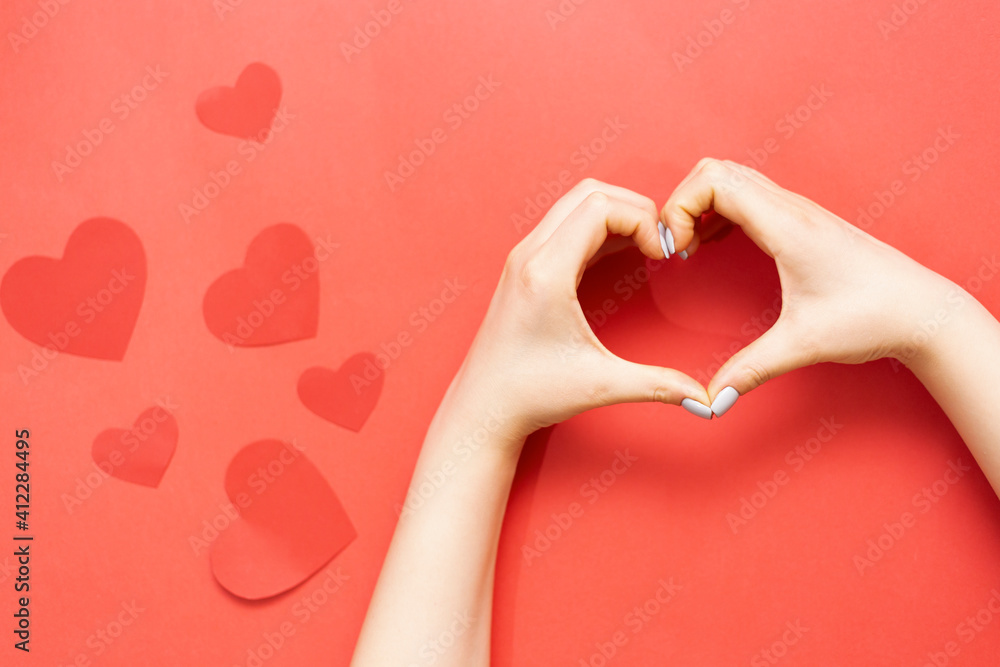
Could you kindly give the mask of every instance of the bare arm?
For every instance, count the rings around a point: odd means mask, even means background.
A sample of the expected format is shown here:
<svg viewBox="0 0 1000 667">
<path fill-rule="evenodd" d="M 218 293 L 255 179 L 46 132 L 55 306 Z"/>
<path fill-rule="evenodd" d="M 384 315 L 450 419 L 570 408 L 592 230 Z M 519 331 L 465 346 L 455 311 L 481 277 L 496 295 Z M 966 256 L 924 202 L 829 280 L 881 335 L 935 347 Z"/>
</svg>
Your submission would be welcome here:
<svg viewBox="0 0 1000 667">
<path fill-rule="evenodd" d="M 623 402 L 650 401 L 677 404 L 688 398 L 707 410 L 708 394 L 703 386 L 677 371 L 627 362 L 610 353 L 592 334 L 575 293 L 587 264 L 616 241 L 606 244 L 609 232 L 631 239 L 649 258 L 664 259 L 657 228 L 657 210 L 652 201 L 633 192 L 590 180 L 581 183 L 554 205 L 537 227 L 511 252 L 486 315 L 466 359 L 452 383 L 430 427 L 352 661 L 353 667 L 427 665 L 468 667 L 489 664 L 493 581 L 500 528 L 518 457 L 527 434 L 593 407 Z"/>
<path fill-rule="evenodd" d="M 782 310 L 776 323 L 764 334 L 726 362 L 709 384 L 709 393 L 719 413 L 732 404 L 724 396 L 736 397 L 787 371 L 818 362 L 858 363 L 888 357 L 907 365 L 942 406 L 1000 497 L 1000 421 L 996 398 L 1000 390 L 1000 323 L 965 290 L 802 196 L 789 192 L 754 170 L 732 162 L 706 159 L 679 185 L 662 210 L 662 216 L 672 230 L 679 248 L 697 246 L 701 214 L 713 209 L 741 228 L 776 262 L 782 287 Z"/>
</svg>

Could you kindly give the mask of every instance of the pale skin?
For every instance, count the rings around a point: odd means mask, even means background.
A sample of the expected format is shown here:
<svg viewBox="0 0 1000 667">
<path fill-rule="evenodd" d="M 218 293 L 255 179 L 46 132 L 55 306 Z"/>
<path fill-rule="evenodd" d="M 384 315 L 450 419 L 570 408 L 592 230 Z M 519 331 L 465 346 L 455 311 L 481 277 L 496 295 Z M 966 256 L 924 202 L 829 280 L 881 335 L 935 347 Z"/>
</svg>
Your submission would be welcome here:
<svg viewBox="0 0 1000 667">
<path fill-rule="evenodd" d="M 820 362 L 859 363 L 889 357 L 906 365 L 941 405 L 1000 497 L 1000 420 L 993 418 L 995 388 L 1000 386 L 1000 323 L 965 290 L 803 197 L 781 188 L 758 172 L 730 161 L 701 160 L 659 211 L 653 201 L 629 190 L 585 179 L 557 202 L 533 231 L 511 251 L 478 334 L 429 427 L 402 513 L 386 557 L 351 663 L 353 667 L 421 665 L 457 666 L 488 665 L 495 564 L 502 520 L 520 451 L 528 434 L 589 409 L 622 402 L 654 401 L 678 406 L 685 397 L 709 406 L 723 388 L 733 386 L 741 395 L 786 372 Z M 674 236 L 676 249 L 693 253 L 718 224 L 704 225 L 701 214 L 714 211 L 742 229 L 776 263 L 782 287 L 782 312 L 772 328 L 725 363 L 706 388 L 677 370 L 631 363 L 608 352 L 589 328 L 575 292 L 585 268 L 602 255 L 630 241 L 648 258 L 663 259 L 656 224 L 662 220 Z M 454 642 L 447 648 L 434 641 L 445 635 Z"/>
</svg>

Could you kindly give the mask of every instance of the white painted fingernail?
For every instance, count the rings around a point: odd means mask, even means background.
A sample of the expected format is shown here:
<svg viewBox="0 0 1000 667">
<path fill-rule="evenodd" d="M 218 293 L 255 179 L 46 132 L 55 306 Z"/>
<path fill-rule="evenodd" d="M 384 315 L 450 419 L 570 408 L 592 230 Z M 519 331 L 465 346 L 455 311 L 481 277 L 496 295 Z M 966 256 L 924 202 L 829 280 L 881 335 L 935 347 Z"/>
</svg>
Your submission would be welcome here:
<svg viewBox="0 0 1000 667">
<path fill-rule="evenodd" d="M 678 253 L 679 257 L 683 260 L 687 259 L 689 255 L 688 255 L 687 251 L 681 251 Z"/>
<path fill-rule="evenodd" d="M 671 254 L 668 248 L 665 237 L 665 227 L 663 223 L 659 221 L 658 226 L 659 236 L 661 248 L 665 256 L 665 259 L 670 257 Z"/>
<path fill-rule="evenodd" d="M 666 242 L 667 247 L 672 255 L 675 251 L 675 241 L 671 231 L 668 228 L 664 227 L 664 233 L 663 235 Z"/>
<path fill-rule="evenodd" d="M 683 407 L 688 411 L 697 416 L 710 420 L 713 415 L 712 409 L 702 403 L 690 398 L 686 398 L 682 400 L 681 405 Z"/>
<path fill-rule="evenodd" d="M 721 417 L 733 406 L 740 395 L 736 389 L 728 385 L 717 395 L 711 406 L 711 410 L 716 416 Z"/>
</svg>

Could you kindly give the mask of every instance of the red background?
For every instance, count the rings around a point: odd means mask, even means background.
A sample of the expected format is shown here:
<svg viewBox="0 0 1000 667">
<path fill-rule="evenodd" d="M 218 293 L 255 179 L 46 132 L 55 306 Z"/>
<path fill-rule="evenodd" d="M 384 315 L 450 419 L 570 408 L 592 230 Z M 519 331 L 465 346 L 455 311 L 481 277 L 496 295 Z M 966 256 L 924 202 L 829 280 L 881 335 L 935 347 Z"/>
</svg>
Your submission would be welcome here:
<svg viewBox="0 0 1000 667">
<path fill-rule="evenodd" d="M 760 167 L 768 176 L 852 221 L 898 178 L 906 189 L 867 230 L 964 285 L 996 249 L 1000 14 L 996 2 L 910 2 L 898 29 L 885 33 L 895 2 L 586 2 L 553 26 L 558 2 L 410 2 L 348 63 L 340 47 L 386 3 L 244 2 L 220 17 L 210 2 L 113 3 L 66 4 L 24 45 L 0 45 L 1 274 L 26 255 L 61 256 L 70 232 L 85 219 L 104 215 L 127 223 L 141 238 L 149 266 L 145 296 L 128 349 L 120 363 L 62 354 L 26 385 L 17 373 L 38 347 L 0 320 L 2 386 L 0 499 L 13 506 L 14 429 L 32 430 L 32 664 L 69 664 L 81 654 L 93 664 L 244 665 L 269 633 L 291 620 L 296 632 L 265 665 L 347 665 L 426 427 L 484 312 L 507 251 L 527 231 L 513 220 L 563 170 L 636 188 L 661 202 L 701 156 L 748 160 L 773 137 L 778 148 Z M 883 361 L 862 367 L 822 366 L 794 372 L 746 396 L 723 421 L 703 422 L 678 409 L 655 405 L 618 406 L 583 415 L 532 441 L 513 490 L 498 565 L 493 657 L 498 665 L 580 664 L 670 577 L 683 588 L 620 649 L 610 664 L 748 664 L 797 620 L 809 630 L 787 651 L 783 664 L 922 664 L 952 640 L 960 650 L 947 664 L 991 665 L 1000 651 L 1000 617 L 966 643 L 957 628 L 1000 588 L 1000 514 L 996 498 L 977 469 L 922 514 L 911 498 L 943 475 L 952 459 L 972 460 L 942 413 L 910 374 Z M 266 438 L 297 441 L 335 491 L 359 535 L 330 563 L 350 578 L 305 624 L 291 610 L 322 583 L 319 574 L 287 594 L 257 602 L 239 600 L 215 583 L 205 550 L 195 556 L 188 539 L 220 511 L 226 465 L 243 446 Z M 633 251 L 600 263 L 580 290 L 589 311 L 609 297 L 620 307 L 597 332 L 613 351 L 638 361 L 672 365 L 700 377 L 746 338 L 740 327 L 774 301 L 775 273 L 738 232 L 704 247 L 684 265 L 669 264 L 630 299 L 612 288 L 643 263 Z M 341 248 L 320 268 L 321 304 L 317 337 L 269 347 L 229 349 L 207 330 L 201 308 L 208 285 L 241 263 L 252 237 L 278 222 L 292 222 L 313 238 L 329 235 Z M 239 140 L 206 129 L 193 109 L 202 90 L 232 83 L 247 64 L 260 61 L 277 71 L 292 120 L 202 213 L 186 223 L 177 209 L 238 153 Z M 91 442 L 106 428 L 123 427 L 165 395 L 177 405 L 178 449 L 157 489 L 109 478 L 70 514 L 60 499 L 93 469 Z M 296 380 L 309 366 L 337 367 L 356 352 L 374 352 L 406 330 L 414 339 L 388 367 L 378 404 L 358 434 L 320 419 L 299 402 Z M 736 535 L 725 517 L 786 464 L 785 453 L 816 435 L 824 417 L 844 427 Z M 61 183 L 51 167 L 82 134 L 110 115 L 116 129 Z M 439 126 L 448 139 L 394 192 L 383 174 Z M 906 510 L 917 522 L 862 576 L 852 559 Z M 581 498 L 586 511 L 538 558 L 526 564 L 521 547 Z M 111 114 L 111 103 L 157 65 L 170 75 L 124 121 Z M 416 333 L 409 316 L 435 299 L 451 277 L 470 286 L 424 332 Z M 86 642 L 133 599 L 146 610 L 99 656 Z M 491 75 L 501 86 L 455 130 L 444 123 L 443 113 Z M 580 489 L 626 449 L 639 460 L 591 505 Z M 932 146 L 940 128 L 953 128 L 960 138 L 913 182 L 905 163 Z M 13 575 L 3 570 L 3 663 L 30 664 L 12 647 Z M 815 85 L 833 93 L 790 137 L 776 123 L 807 101 Z M 573 154 L 599 136 L 608 118 L 628 125 L 601 154 L 583 165 Z M 0 10 L 5 35 L 40 9 L 33 1 L 15 0 Z M 674 56 L 710 27 L 701 54 L 679 69 Z M 1000 281 L 985 281 L 975 296 L 1000 313 Z"/>
</svg>

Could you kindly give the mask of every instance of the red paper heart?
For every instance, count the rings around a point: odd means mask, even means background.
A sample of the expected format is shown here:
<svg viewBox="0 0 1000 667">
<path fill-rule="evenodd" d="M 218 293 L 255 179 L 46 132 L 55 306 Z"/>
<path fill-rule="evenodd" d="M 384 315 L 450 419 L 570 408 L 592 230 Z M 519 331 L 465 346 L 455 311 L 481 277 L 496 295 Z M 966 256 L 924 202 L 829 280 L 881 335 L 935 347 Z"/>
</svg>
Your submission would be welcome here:
<svg viewBox="0 0 1000 667">
<path fill-rule="evenodd" d="M 336 371 L 320 367 L 312 367 L 303 372 L 299 379 L 297 388 L 300 399 L 309 410 L 326 420 L 358 433 L 378 402 L 383 384 L 384 372 L 377 362 L 375 356 L 369 353 L 358 353 L 350 358 Z"/>
<path fill-rule="evenodd" d="M 207 89 L 200 94 L 195 105 L 198 118 L 209 130 L 244 139 L 255 139 L 262 142 L 268 139 L 272 122 L 280 101 L 282 89 L 279 77 L 273 69 L 262 63 L 251 63 L 240 74 L 234 87 L 220 86 Z"/>
<path fill-rule="evenodd" d="M 162 406 L 154 406 L 141 413 L 130 429 L 107 429 L 98 435 L 92 446 L 92 456 L 97 465 L 113 476 L 126 481 L 155 488 L 159 485 L 176 449 L 178 437 L 178 427 L 173 415 Z"/>
<path fill-rule="evenodd" d="M 321 474 L 302 452 L 292 446 L 277 440 L 261 440 L 246 446 L 235 455 L 226 471 L 225 486 L 228 497 L 241 513 L 213 544 L 210 557 L 212 572 L 222 586 L 238 597 L 254 600 L 278 595 L 299 585 L 319 570 L 356 537 L 356 531 L 336 495 Z"/>
<path fill-rule="evenodd" d="M 208 329 L 222 341 L 235 346 L 256 346 L 277 344 L 315 337 L 318 328 L 319 308 L 318 261 L 315 257 L 313 245 L 303 231 L 295 225 L 284 223 L 265 228 L 249 245 L 243 268 L 225 273 L 208 288 L 203 303 L 203 312 Z"/>
<path fill-rule="evenodd" d="M 124 356 L 142 304 L 146 279 L 146 259 L 141 241 L 134 231 L 122 222 L 108 218 L 91 218 L 78 225 L 69 237 L 62 259 L 37 256 L 23 258 L 12 265 L 0 284 L 0 305 L 10 325 L 28 340 L 61 352 L 99 359 L 121 360 Z"/>
</svg>

